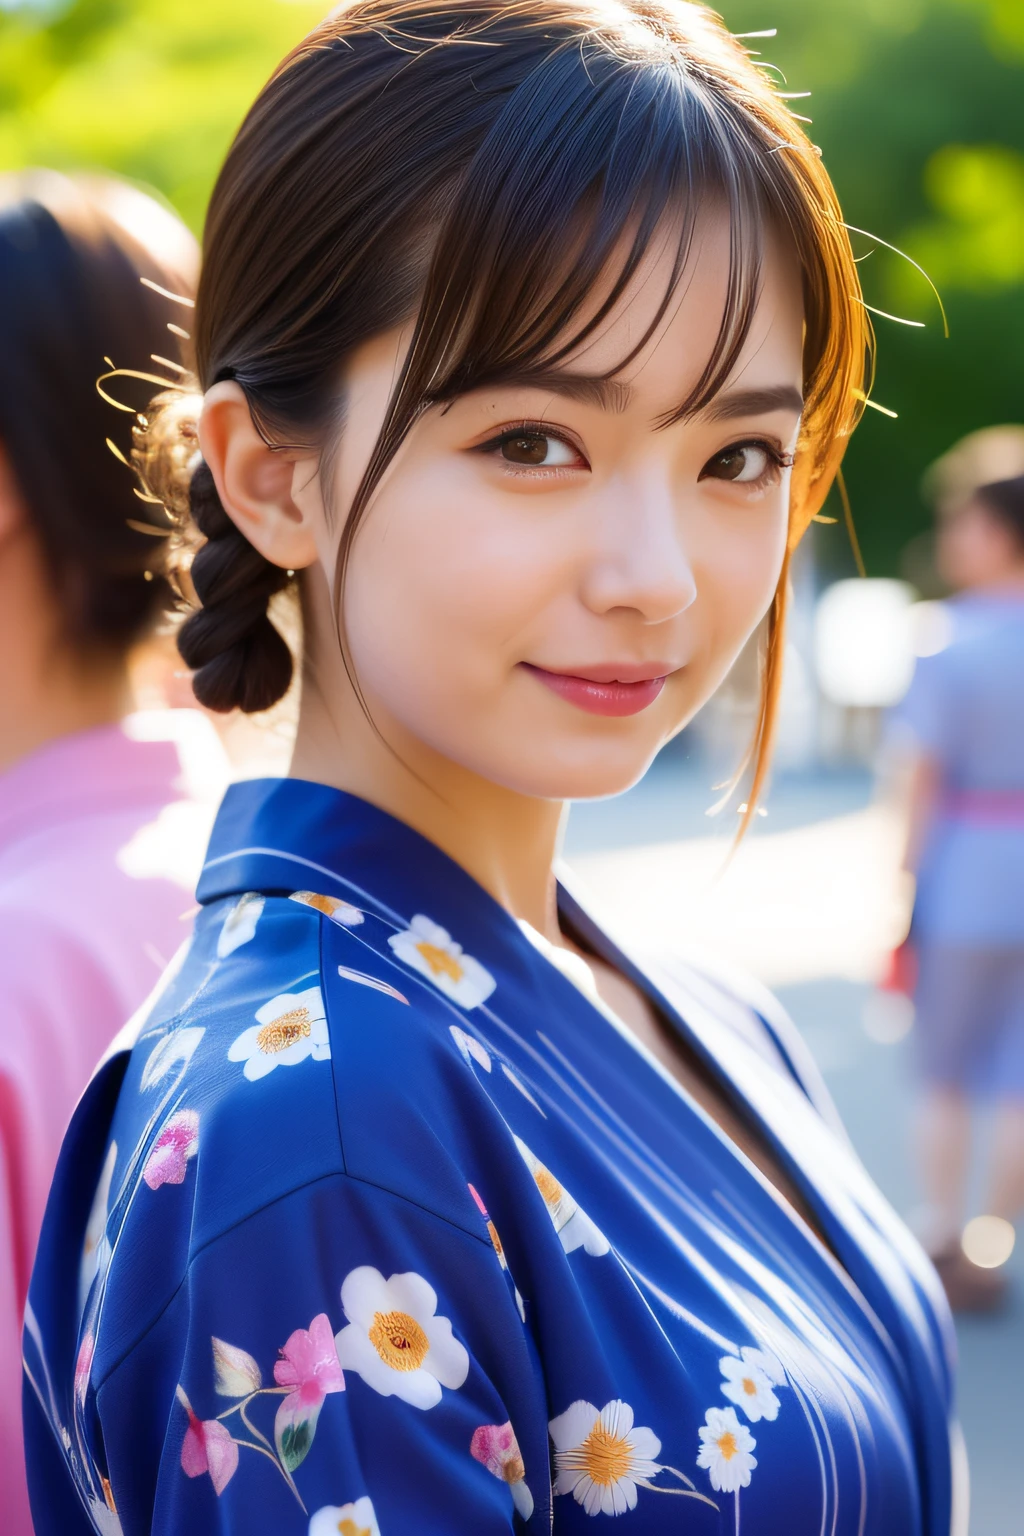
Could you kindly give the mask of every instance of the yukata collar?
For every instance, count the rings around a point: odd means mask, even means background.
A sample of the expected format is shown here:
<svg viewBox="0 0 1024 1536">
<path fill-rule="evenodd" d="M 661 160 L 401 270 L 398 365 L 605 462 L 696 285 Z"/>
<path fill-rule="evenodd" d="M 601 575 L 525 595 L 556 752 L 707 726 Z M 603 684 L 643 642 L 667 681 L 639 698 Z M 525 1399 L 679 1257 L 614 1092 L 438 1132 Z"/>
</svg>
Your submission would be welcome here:
<svg viewBox="0 0 1024 1536">
<path fill-rule="evenodd" d="M 344 899 L 403 931 L 421 914 L 446 930 L 464 951 L 502 978 L 504 996 L 510 982 L 522 1003 L 537 1004 L 539 988 L 565 1008 L 592 1008 L 597 997 L 582 994 L 577 979 L 547 943 L 520 924 L 450 856 L 409 826 L 361 798 L 318 783 L 290 778 L 245 781 L 229 787 L 216 821 L 197 894 L 201 904 L 250 892 L 290 894 L 301 889 Z M 558 883 L 558 908 L 564 924 L 597 955 L 628 978 L 656 1006 L 728 1097 L 753 1119 L 812 1206 L 816 1203 L 804 1176 L 758 1110 L 756 1100 L 741 1088 L 716 1046 L 717 1029 L 688 1016 L 627 951 L 615 943 L 591 915 L 567 870 Z M 624 1025 L 617 1026 L 636 1049 L 645 1054 Z M 700 1118 L 708 1117 L 690 1100 Z"/>
<path fill-rule="evenodd" d="M 531 952 L 513 918 L 466 871 L 438 847 L 408 825 L 361 798 L 329 786 L 293 778 L 243 781 L 229 787 L 216 820 L 196 896 L 202 904 L 251 891 L 272 894 L 308 889 L 345 899 L 404 929 L 414 915 L 422 912 L 457 934 L 459 942 L 470 952 L 494 955 L 500 948 L 506 961 Z"/>
<path fill-rule="evenodd" d="M 322 784 L 291 778 L 242 781 L 229 787 L 217 818 L 197 893 L 202 904 L 252 891 L 268 895 L 306 889 L 342 898 L 404 930 L 419 913 L 446 929 L 464 950 L 530 993 L 546 982 L 558 991 L 572 974 L 563 957 L 513 917 L 458 864 L 432 842 L 395 817 L 359 797 Z M 557 896 L 562 922 L 599 957 L 623 974 L 656 1005 L 727 1093 L 736 1096 L 738 1086 L 705 1035 L 653 981 L 647 970 L 611 939 L 587 909 L 583 896 L 569 870 L 560 869 Z M 784 1064 L 790 1067 L 784 1047 L 775 1042 Z"/>
</svg>

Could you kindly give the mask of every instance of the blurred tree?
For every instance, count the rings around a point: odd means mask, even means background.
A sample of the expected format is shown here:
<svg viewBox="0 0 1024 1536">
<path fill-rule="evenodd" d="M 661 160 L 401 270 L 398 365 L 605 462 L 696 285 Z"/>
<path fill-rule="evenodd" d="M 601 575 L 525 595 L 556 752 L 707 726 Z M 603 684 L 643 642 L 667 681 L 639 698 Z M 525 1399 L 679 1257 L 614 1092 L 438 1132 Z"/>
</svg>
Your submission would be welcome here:
<svg viewBox="0 0 1024 1536">
<path fill-rule="evenodd" d="M 211 185 L 235 130 L 255 94 L 281 57 L 328 11 L 329 0 L 134 0 L 74 0 L 71 4 L 31 0 L 0 0 L 0 168 L 40 163 L 62 169 L 84 166 L 110 169 L 163 192 L 198 233 Z"/>
<path fill-rule="evenodd" d="M 917 330 L 877 318 L 878 370 L 874 399 L 899 414 L 896 421 L 869 410 L 847 456 L 847 478 L 867 565 L 873 575 L 899 572 L 903 548 L 930 523 L 918 489 L 922 469 L 957 438 L 978 427 L 1024 417 L 1024 0 L 720 0 L 730 25 L 736 33 L 777 26 L 778 37 L 748 43 L 785 72 L 784 90 L 813 92 L 792 105 L 814 121 L 809 130 L 836 182 L 848 221 L 899 247 L 927 270 L 940 289 L 949 316 L 950 338 L 944 340 L 939 312 L 927 284 L 911 265 L 868 238 L 854 236 L 867 302 L 926 325 Z M 850 560 L 838 528 L 818 530 L 817 545 L 824 561 L 843 566 Z"/>
<path fill-rule="evenodd" d="M 917 489 L 923 467 L 957 437 L 979 426 L 1024 417 L 1024 0 L 718 0 L 734 32 L 778 28 L 778 36 L 748 43 L 785 72 L 784 90 L 814 93 L 792 105 L 814 120 L 810 130 L 835 178 L 850 223 L 872 231 L 924 265 L 938 282 L 949 314 L 951 338 L 944 341 L 935 299 L 915 269 L 872 241 L 856 236 L 868 302 L 926 325 L 914 330 L 880 318 L 876 400 L 898 414 L 897 422 L 870 410 L 850 450 L 848 480 L 869 570 L 878 574 L 898 571 L 902 549 L 929 521 Z M 328 8 L 329 0 L 120 0 L 0 0 L 0 165 L 105 166 L 161 190 L 198 231 L 215 170 L 246 107 L 278 59 Z M 841 567 L 849 560 L 840 528 L 817 530 L 822 559 Z"/>
</svg>

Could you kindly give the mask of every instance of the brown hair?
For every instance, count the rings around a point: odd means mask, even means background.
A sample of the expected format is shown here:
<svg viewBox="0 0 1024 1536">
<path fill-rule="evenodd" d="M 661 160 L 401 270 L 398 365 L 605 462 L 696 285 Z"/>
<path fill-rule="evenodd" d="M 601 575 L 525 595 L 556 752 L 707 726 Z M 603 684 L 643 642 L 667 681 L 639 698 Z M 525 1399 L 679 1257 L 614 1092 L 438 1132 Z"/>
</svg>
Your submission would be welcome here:
<svg viewBox="0 0 1024 1536">
<path fill-rule="evenodd" d="M 804 283 L 806 409 L 793 477 L 790 548 L 822 504 L 860 410 L 870 330 L 840 209 L 819 157 L 765 74 L 706 6 L 669 0 L 357 0 L 336 12 L 286 59 L 254 104 L 228 156 L 210 204 L 195 331 L 199 386 L 231 378 L 243 387 L 257 428 L 273 446 L 327 445 L 340 424 L 339 369 L 347 355 L 370 337 L 415 315 L 414 336 L 377 444 L 342 532 L 337 589 L 340 593 L 354 533 L 389 463 L 422 410 L 537 363 L 555 364 L 597 326 L 621 296 L 656 231 L 678 224 L 681 232 L 667 306 L 684 265 L 699 210 L 710 196 L 726 204 L 732 229 L 728 297 L 717 343 L 680 417 L 706 404 L 731 372 L 752 320 L 767 228 L 779 227 L 796 249 Z M 251 561 L 251 602 L 244 608 L 234 558 L 246 543 L 214 502 L 212 479 L 205 472 L 193 481 L 192 506 L 207 543 L 196 553 L 191 577 L 203 607 L 184 624 L 179 641 L 200 699 L 215 709 L 268 707 L 287 683 L 280 642 L 266 618 L 266 594 L 284 579 Z M 755 781 L 763 777 L 778 688 L 787 574 L 784 570 L 768 622 Z M 167 458 L 142 458 L 142 466 L 181 507 L 184 495 L 166 480 Z M 605 294 L 597 313 L 583 318 L 594 292 Z"/>
<path fill-rule="evenodd" d="M 973 499 L 983 505 L 986 510 L 1011 533 L 1020 551 L 1024 555 L 1024 474 L 1014 478 L 986 483 L 975 491 Z"/>
<path fill-rule="evenodd" d="M 180 342 L 166 327 L 176 308 L 141 279 L 182 292 L 194 278 L 197 258 L 194 242 L 172 214 L 131 186 L 108 179 L 70 179 L 53 172 L 33 171 L 0 180 L 0 440 L 42 549 L 70 643 L 87 650 L 123 654 L 171 602 L 171 591 L 157 569 L 167 516 L 134 496 L 132 480 L 107 444 L 108 438 L 123 461 L 133 449 L 127 420 L 118 420 L 96 390 L 107 355 L 136 370 L 153 372 L 153 352 L 179 366 Z"/>
</svg>

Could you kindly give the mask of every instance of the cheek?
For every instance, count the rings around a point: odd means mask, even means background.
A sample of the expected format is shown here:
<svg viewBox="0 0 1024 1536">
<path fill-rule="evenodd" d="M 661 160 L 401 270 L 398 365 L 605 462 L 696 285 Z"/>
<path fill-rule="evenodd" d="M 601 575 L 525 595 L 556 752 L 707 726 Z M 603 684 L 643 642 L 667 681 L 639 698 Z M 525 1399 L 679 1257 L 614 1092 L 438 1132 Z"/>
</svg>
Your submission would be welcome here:
<svg viewBox="0 0 1024 1536">
<path fill-rule="evenodd" d="M 346 632 L 363 685 L 384 695 L 403 712 L 404 694 L 434 705 L 447 698 L 481 706 L 488 691 L 500 686 L 521 654 L 521 639 L 550 598 L 554 577 L 540 531 L 489 507 L 478 491 L 449 478 L 434 480 L 421 472 L 414 486 L 392 485 L 373 509 L 355 541 L 345 596 Z"/>
<path fill-rule="evenodd" d="M 769 607 L 777 586 L 785 553 L 787 522 L 783 502 L 778 509 L 752 509 L 749 516 L 738 515 L 715 519 L 703 546 L 698 577 L 698 591 L 705 601 L 704 609 L 709 645 L 709 660 L 728 668 Z"/>
</svg>

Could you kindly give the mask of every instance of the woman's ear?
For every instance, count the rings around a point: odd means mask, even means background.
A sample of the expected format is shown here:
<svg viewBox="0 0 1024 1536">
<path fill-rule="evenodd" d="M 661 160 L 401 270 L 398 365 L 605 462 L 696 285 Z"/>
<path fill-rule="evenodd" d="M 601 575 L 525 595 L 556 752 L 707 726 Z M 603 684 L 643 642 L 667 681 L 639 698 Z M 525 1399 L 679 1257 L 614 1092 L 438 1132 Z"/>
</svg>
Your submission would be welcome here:
<svg viewBox="0 0 1024 1536">
<path fill-rule="evenodd" d="M 270 449 L 255 427 L 244 391 L 237 383 L 225 381 L 215 385 L 206 393 L 198 428 L 202 455 L 213 476 L 222 505 L 241 533 L 269 562 L 287 570 L 305 569 L 317 560 L 317 550 L 309 505 L 301 509 L 292 496 L 297 453 Z M 310 455 L 310 468 L 315 474 L 315 462 Z"/>
</svg>

